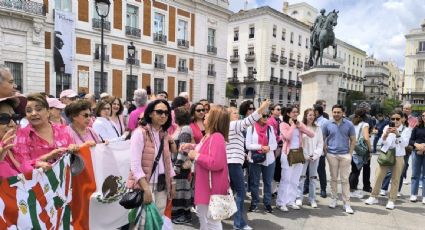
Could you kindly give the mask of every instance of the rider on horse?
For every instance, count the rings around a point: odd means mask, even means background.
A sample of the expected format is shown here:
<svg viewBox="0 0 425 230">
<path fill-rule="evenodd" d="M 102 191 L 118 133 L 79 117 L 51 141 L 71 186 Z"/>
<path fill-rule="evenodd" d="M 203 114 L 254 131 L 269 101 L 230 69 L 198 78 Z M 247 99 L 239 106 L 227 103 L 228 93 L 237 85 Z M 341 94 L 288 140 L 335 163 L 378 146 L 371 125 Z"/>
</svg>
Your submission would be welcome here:
<svg viewBox="0 0 425 230">
<path fill-rule="evenodd" d="M 314 24 L 311 28 L 310 30 L 312 31 L 312 36 L 310 40 L 310 47 L 312 47 L 316 43 L 319 36 L 320 31 L 323 27 L 326 20 L 327 16 L 325 16 L 326 11 L 325 9 L 321 9 L 320 11 L 321 15 L 318 16 L 315 20 Z"/>
</svg>

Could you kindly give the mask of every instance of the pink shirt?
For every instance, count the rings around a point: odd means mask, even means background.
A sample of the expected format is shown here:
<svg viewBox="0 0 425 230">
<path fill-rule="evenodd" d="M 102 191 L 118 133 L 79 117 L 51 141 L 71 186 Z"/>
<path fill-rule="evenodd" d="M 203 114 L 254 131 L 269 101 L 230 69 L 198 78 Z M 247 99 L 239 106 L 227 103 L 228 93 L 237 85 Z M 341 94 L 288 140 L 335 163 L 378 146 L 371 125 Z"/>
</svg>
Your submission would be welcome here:
<svg viewBox="0 0 425 230">
<path fill-rule="evenodd" d="M 223 136 L 217 132 L 208 137 L 201 145 L 199 152 L 200 154 L 195 163 L 195 192 L 194 203 L 197 205 L 201 204 L 205 206 L 209 204 L 210 195 L 215 194 L 219 194 L 226 195 L 229 187 L 229 181 L 226 152 L 226 143 Z M 209 172 L 211 172 L 212 185 L 210 190 L 209 177 Z"/>
<path fill-rule="evenodd" d="M 144 146 L 144 138 L 143 134 L 142 127 L 139 127 L 132 133 L 130 145 L 131 157 L 131 171 L 134 177 L 135 181 L 139 181 L 142 178 L 146 176 L 142 168 L 141 162 L 143 154 Z M 164 174 L 165 170 L 163 158 L 163 153 L 160 158 L 156 170 L 155 168 L 155 173 L 151 175 L 150 183 L 157 183 L 157 176 L 160 174 Z M 153 128 L 151 128 L 154 137 L 155 153 L 155 158 L 157 155 L 159 150 L 160 142 L 159 132 Z M 175 176 L 175 173 L 173 168 L 172 161 L 170 161 L 170 176 L 171 178 Z M 164 145 L 169 143 L 164 143 Z"/>
<path fill-rule="evenodd" d="M 409 128 L 413 128 L 417 126 L 418 120 L 417 118 L 411 115 L 410 116 L 409 114 L 408 119 Z"/>
<path fill-rule="evenodd" d="M 204 135 L 203 135 L 201 130 L 198 125 L 194 122 L 191 122 L 193 123 L 190 123 L 190 128 L 192 129 L 193 137 L 195 141 L 196 144 L 199 144 Z"/>
<path fill-rule="evenodd" d="M 123 135 L 126 129 L 124 122 L 124 118 L 123 115 L 118 115 L 118 121 L 114 121 L 111 119 L 109 119 L 119 133 L 119 136 Z"/>
<path fill-rule="evenodd" d="M 289 150 L 291 149 L 293 137 L 295 130 L 299 129 L 297 130 L 299 131 L 298 146 L 302 148 L 302 134 L 304 134 L 311 138 L 315 137 L 314 136 L 314 132 L 308 129 L 306 125 L 304 123 L 300 122 L 300 124 L 298 128 L 296 126 L 294 123 L 291 127 L 288 123 L 284 122 L 281 122 L 280 127 L 281 133 L 281 137 L 284 142 L 282 148 L 282 153 L 289 154 Z"/>
<path fill-rule="evenodd" d="M 140 114 L 144 112 L 147 106 L 148 105 L 144 105 L 144 106 L 136 108 L 134 111 L 132 111 L 129 117 L 128 125 L 128 129 L 132 131 L 136 129 L 138 125 L 138 119 L 140 115 Z"/>
<path fill-rule="evenodd" d="M 101 143 L 100 139 L 97 134 L 92 128 L 88 127 L 86 128 L 86 132 L 84 136 L 81 136 L 74 131 L 70 126 L 67 126 L 67 130 L 74 142 L 74 143 L 79 145 L 84 143 L 87 141 L 94 141 L 97 143 Z"/>
<path fill-rule="evenodd" d="M 43 155 L 48 153 L 55 149 L 63 147 L 67 147 L 74 142 L 71 137 L 65 126 L 56 124 L 51 124 L 53 131 L 53 143 L 51 144 L 45 140 L 39 137 L 32 125 L 28 124 L 25 128 L 18 129 L 16 133 L 15 145 L 12 151 L 15 153 L 16 159 L 20 162 L 25 162 L 29 161 L 34 168 L 35 161 Z"/>
<path fill-rule="evenodd" d="M 5 160 L 1 160 L 3 161 L 0 161 L 0 180 L 5 178 L 17 175 L 19 173 L 10 163 Z"/>
</svg>

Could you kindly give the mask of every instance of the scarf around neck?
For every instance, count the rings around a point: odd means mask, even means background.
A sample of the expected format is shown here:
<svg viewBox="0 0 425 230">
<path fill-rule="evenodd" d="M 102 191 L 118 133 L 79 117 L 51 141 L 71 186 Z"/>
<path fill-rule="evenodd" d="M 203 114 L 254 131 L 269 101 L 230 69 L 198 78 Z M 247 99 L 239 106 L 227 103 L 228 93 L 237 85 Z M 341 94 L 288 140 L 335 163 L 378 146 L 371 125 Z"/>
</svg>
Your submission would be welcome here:
<svg viewBox="0 0 425 230">
<path fill-rule="evenodd" d="M 254 126 L 257 134 L 258 136 L 258 144 L 262 145 L 263 146 L 268 146 L 269 143 L 267 135 L 267 130 L 269 126 L 266 124 L 262 126 L 257 122 L 256 122 Z"/>
</svg>

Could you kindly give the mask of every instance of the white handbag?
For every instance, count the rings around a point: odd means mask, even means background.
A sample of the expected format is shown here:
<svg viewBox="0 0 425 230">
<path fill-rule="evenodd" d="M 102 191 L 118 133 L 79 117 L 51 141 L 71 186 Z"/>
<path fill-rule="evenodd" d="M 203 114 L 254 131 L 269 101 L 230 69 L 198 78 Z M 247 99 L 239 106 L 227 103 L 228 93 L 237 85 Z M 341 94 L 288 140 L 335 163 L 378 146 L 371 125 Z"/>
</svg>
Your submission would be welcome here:
<svg viewBox="0 0 425 230">
<path fill-rule="evenodd" d="M 229 186 L 228 190 L 228 194 L 226 195 L 212 194 L 210 197 L 209 203 L 208 212 L 207 216 L 215 220 L 224 220 L 230 218 L 233 214 L 237 212 L 237 208 L 236 203 L 231 189 Z M 211 171 L 209 171 L 209 183 L 210 191 L 212 188 L 212 182 Z M 209 147 L 209 153 L 210 155 L 210 150 L 211 142 L 210 140 Z"/>
</svg>

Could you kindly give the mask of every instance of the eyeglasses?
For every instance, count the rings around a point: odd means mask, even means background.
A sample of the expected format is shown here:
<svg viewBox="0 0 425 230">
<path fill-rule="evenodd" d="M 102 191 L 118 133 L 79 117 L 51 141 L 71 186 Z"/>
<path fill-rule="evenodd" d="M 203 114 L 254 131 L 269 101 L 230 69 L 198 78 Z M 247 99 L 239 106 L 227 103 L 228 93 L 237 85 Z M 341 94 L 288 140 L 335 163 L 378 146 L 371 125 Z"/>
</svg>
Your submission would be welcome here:
<svg viewBox="0 0 425 230">
<path fill-rule="evenodd" d="M 103 110 L 110 110 L 112 109 L 108 107 L 104 107 L 104 108 L 101 109 Z"/>
<path fill-rule="evenodd" d="M 400 118 L 391 118 L 391 121 L 400 121 L 402 119 Z"/>
<path fill-rule="evenodd" d="M 1 125 L 5 125 L 9 124 L 12 119 L 16 124 L 20 120 L 20 116 L 17 114 L 12 114 L 12 115 L 5 113 L 1 113 L 0 116 L 0 123 Z"/>
<path fill-rule="evenodd" d="M 255 107 L 249 107 L 248 110 L 255 110 Z"/>
<path fill-rule="evenodd" d="M 84 117 L 85 118 L 89 118 L 90 116 L 90 114 L 89 113 L 85 113 L 83 114 L 79 114 L 79 115 Z"/>
<path fill-rule="evenodd" d="M 161 116 L 165 114 L 165 116 L 168 116 L 169 115 L 169 111 L 167 110 L 153 110 L 157 115 Z"/>
<path fill-rule="evenodd" d="M 266 119 L 270 117 L 271 116 L 265 114 L 261 116 L 263 117 L 262 118 Z"/>
<path fill-rule="evenodd" d="M 204 109 L 196 109 L 195 111 L 199 113 L 201 112 L 205 113 L 206 110 Z"/>
</svg>

